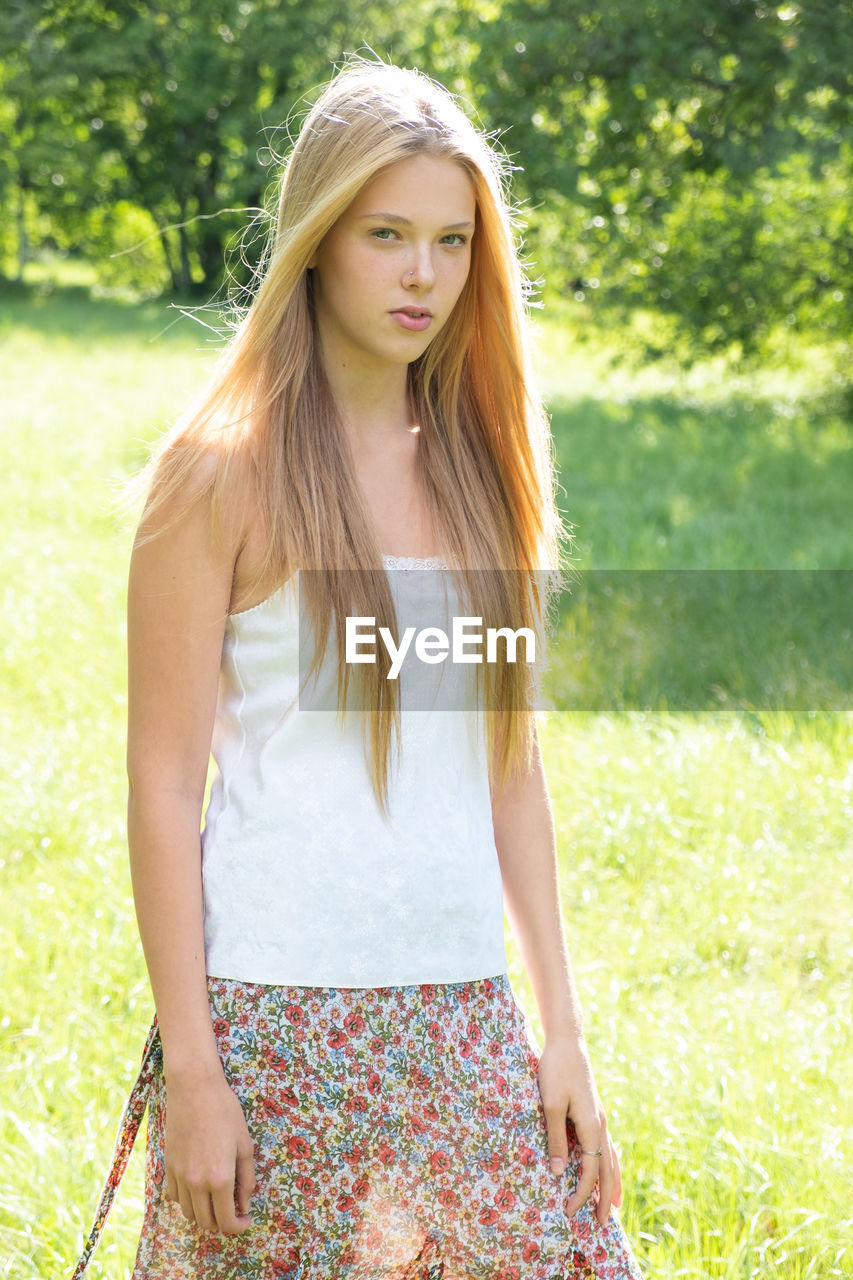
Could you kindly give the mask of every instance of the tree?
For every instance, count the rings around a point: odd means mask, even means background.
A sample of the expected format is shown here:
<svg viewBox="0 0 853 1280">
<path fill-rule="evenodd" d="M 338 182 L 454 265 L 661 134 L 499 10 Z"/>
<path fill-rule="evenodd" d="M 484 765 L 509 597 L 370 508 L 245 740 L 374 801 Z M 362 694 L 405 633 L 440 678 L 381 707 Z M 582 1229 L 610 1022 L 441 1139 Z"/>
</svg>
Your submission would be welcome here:
<svg viewBox="0 0 853 1280">
<path fill-rule="evenodd" d="M 62 218 L 122 201 L 146 211 L 159 232 L 171 288 L 182 293 L 194 287 L 209 294 L 219 281 L 226 244 L 245 222 L 245 208 L 261 207 L 277 130 L 297 98 L 328 77 L 333 62 L 370 40 L 387 53 L 406 59 L 411 53 L 430 7 L 429 0 L 412 0 L 395 11 L 371 0 L 353 0 L 345 5 L 326 0 L 168 0 L 13 0 L 0 28 L 0 58 L 14 69 L 5 91 L 17 104 L 18 152 L 24 154 L 32 145 L 47 146 L 60 120 L 76 144 L 62 151 L 52 181 L 69 192 Z M 40 112 L 31 126 L 28 115 L 37 100 Z M 18 182 L 28 181 L 24 167 L 18 166 Z M 40 206 L 49 203 L 39 187 Z M 102 217 L 91 224 L 102 229 Z"/>
<path fill-rule="evenodd" d="M 817 0 L 773 6 L 760 0 L 611 0 L 606 6 L 586 0 L 507 0 L 498 11 L 468 0 L 457 21 L 477 44 L 471 72 L 484 113 L 524 163 L 523 190 L 535 206 L 536 244 L 564 289 L 589 298 L 598 288 L 611 299 L 676 311 L 705 342 L 755 342 L 771 319 L 808 310 L 839 333 L 848 329 L 853 310 L 851 242 L 838 200 L 851 174 L 850 132 L 853 79 L 853 22 L 849 0 Z M 781 239 L 794 258 L 782 263 L 776 247 Z"/>
</svg>

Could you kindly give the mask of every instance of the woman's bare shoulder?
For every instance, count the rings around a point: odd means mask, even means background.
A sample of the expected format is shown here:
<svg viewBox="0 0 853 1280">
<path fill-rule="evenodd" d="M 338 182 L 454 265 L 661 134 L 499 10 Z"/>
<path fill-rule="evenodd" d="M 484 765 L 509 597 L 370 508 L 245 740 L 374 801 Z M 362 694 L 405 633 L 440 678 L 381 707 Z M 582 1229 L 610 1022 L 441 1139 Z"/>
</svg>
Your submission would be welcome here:
<svg viewBox="0 0 853 1280">
<path fill-rule="evenodd" d="M 215 434 L 203 440 L 183 439 L 167 440 L 150 466 L 146 503 L 137 537 L 137 546 L 177 534 L 179 525 L 193 538 L 197 552 L 227 572 L 231 585 L 228 612 L 240 612 L 264 600 L 287 576 L 271 551 L 267 497 L 263 492 L 258 463 L 249 438 L 235 439 L 232 434 Z"/>
</svg>

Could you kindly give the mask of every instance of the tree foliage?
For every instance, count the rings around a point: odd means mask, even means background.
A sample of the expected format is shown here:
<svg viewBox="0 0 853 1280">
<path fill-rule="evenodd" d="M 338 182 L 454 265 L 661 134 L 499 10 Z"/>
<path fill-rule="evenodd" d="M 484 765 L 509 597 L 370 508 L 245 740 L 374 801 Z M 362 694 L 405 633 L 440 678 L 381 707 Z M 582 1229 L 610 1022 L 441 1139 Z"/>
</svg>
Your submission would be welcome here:
<svg viewBox="0 0 853 1280">
<path fill-rule="evenodd" d="M 536 245 L 568 292 L 675 311 L 706 344 L 754 344 L 776 319 L 820 323 L 837 333 L 848 332 L 853 309 L 853 246 L 843 208 L 850 189 L 853 97 L 853 12 L 848 0 L 812 0 L 775 6 L 760 0 L 610 0 L 606 6 L 590 0 L 505 0 L 498 11 L 472 5 L 458 12 L 461 26 L 480 35 L 471 73 L 477 99 L 524 165 L 524 189 L 535 207 Z"/>
<path fill-rule="evenodd" d="M 160 233 L 164 264 L 172 289 L 210 291 L 220 276 L 225 243 L 245 221 L 245 209 L 262 205 L 271 135 L 304 92 L 328 77 L 330 66 L 344 51 L 362 46 L 365 31 L 379 33 L 383 46 L 404 59 L 412 53 L 405 22 L 374 0 L 352 0 L 345 6 L 325 0 L 187 0 L 11 0 L 0 27 L 5 97 L 14 103 L 15 158 L 13 176 L 20 190 L 34 195 L 37 209 L 46 210 L 88 250 L 86 227 L 113 232 L 118 218 L 79 218 L 100 206 L 131 205 L 145 211 Z M 408 17 L 418 17 L 419 5 L 408 5 Z"/>
<path fill-rule="evenodd" d="M 13 216 L 0 231 L 0 255 L 26 255 L 30 241 L 46 240 L 99 257 L 116 277 L 128 271 L 150 288 L 214 290 L 247 208 L 263 206 L 276 127 L 346 51 L 371 46 L 382 56 L 422 67 L 474 101 L 484 122 L 523 167 L 517 184 L 531 211 L 530 253 L 552 287 L 593 309 L 642 306 L 674 313 L 699 344 L 754 346 L 780 320 L 846 335 L 853 317 L 853 240 L 847 208 L 853 173 L 853 11 L 849 0 L 608 0 L 401 0 L 395 8 L 369 0 L 98 0 L 7 0 L 0 16 L 0 125 L 10 141 L 0 156 L 0 193 Z M 125 258 L 108 258 L 140 241 L 146 245 Z"/>
</svg>

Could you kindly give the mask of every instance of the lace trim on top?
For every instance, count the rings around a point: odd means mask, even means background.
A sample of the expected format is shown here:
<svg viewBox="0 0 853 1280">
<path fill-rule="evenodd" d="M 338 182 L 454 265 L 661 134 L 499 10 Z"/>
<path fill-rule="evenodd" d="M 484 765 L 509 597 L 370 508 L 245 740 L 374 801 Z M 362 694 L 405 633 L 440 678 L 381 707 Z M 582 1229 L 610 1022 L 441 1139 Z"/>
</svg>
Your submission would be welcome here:
<svg viewBox="0 0 853 1280">
<path fill-rule="evenodd" d="M 440 570 L 448 568 L 447 563 L 440 557 L 408 557 L 383 554 L 382 559 L 385 568 L 395 570 Z"/>
</svg>

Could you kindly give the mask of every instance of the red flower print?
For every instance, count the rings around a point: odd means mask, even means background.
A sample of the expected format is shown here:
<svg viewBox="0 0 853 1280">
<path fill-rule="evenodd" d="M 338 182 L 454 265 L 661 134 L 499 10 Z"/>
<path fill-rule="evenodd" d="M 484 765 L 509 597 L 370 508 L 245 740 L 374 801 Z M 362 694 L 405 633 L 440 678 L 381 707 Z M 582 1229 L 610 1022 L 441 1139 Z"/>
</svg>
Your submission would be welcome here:
<svg viewBox="0 0 853 1280">
<path fill-rule="evenodd" d="M 285 1257 L 273 1261 L 272 1265 L 271 1280 L 290 1280 L 293 1274 L 293 1269 L 295 1265 L 299 1260 L 298 1252 L 290 1250 Z"/>
<path fill-rule="evenodd" d="M 249 1269 L 265 1280 L 293 1280 L 301 1265 L 342 1276 L 381 1265 L 389 1272 L 407 1268 L 430 1219 L 435 1233 L 417 1271 L 439 1270 L 439 1240 L 463 1233 L 477 1237 L 491 1280 L 543 1280 L 559 1270 L 561 1280 L 640 1280 L 617 1218 L 602 1232 L 589 1211 L 556 1227 L 552 1241 L 545 1222 L 569 1195 L 555 1184 L 548 1166 L 544 1120 L 536 1087 L 538 1059 L 506 976 L 490 981 L 363 989 L 276 986 L 217 979 L 209 983 L 211 1018 L 230 1085 L 252 1122 L 258 1192 L 252 1203 L 253 1234 L 243 1242 L 196 1230 L 171 1239 L 173 1279 Z M 146 1212 L 138 1266 L 139 1275 L 161 1275 L 156 1258 L 162 1231 L 175 1232 L 176 1209 L 162 1197 L 166 1089 L 157 1065 L 150 1089 L 152 1159 L 146 1172 Z M 319 1227 L 306 1256 L 299 1251 L 307 1217 Z M 574 1128 L 566 1125 L 574 1161 Z"/>
</svg>

